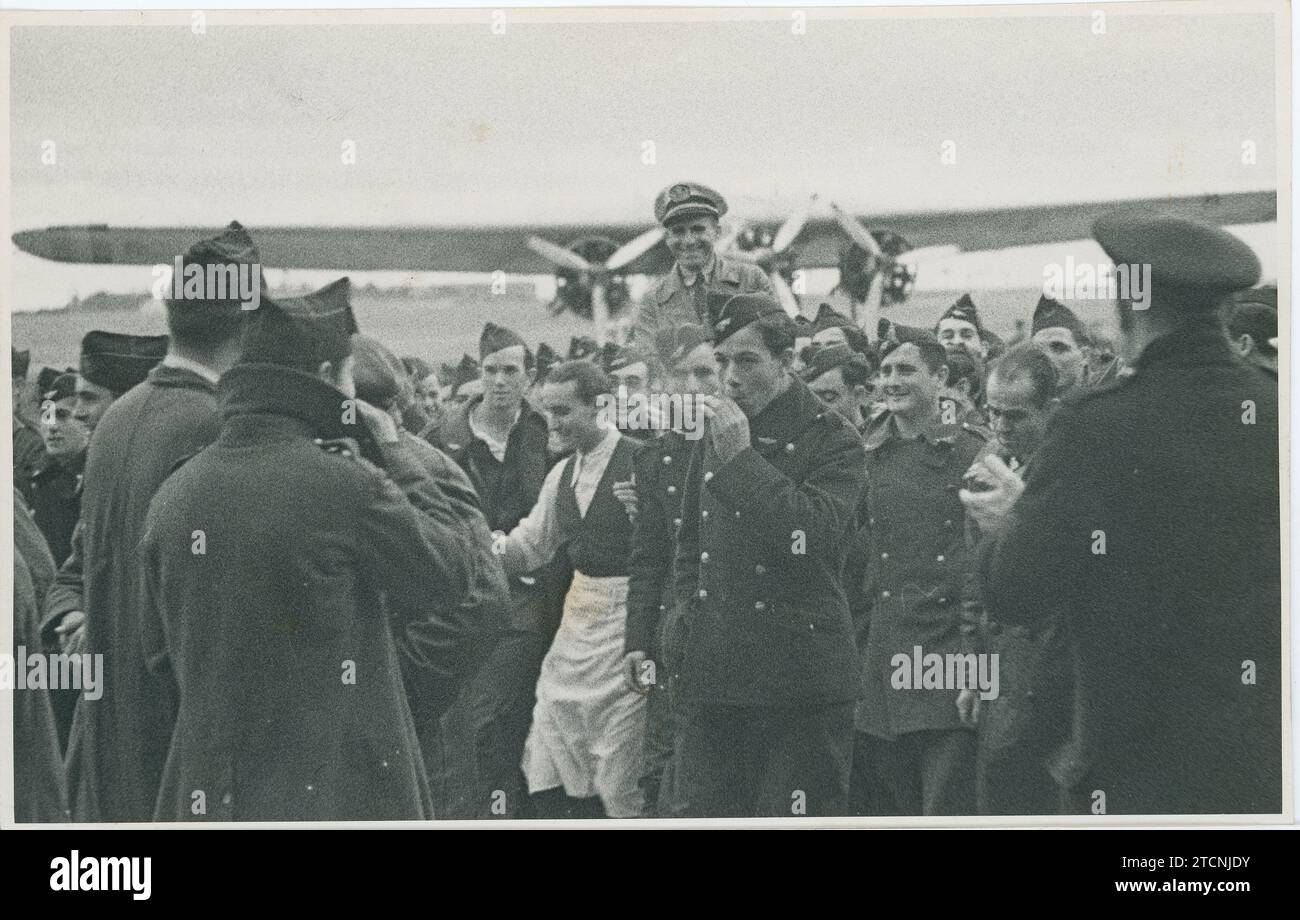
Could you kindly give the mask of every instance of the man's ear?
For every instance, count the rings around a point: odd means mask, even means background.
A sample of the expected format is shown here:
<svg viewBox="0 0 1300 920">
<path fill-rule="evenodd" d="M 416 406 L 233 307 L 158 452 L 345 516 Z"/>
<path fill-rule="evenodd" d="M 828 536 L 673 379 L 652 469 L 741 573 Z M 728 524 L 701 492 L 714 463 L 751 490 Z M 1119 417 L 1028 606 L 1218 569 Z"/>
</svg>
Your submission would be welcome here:
<svg viewBox="0 0 1300 920">
<path fill-rule="evenodd" d="M 1234 347 L 1240 356 L 1245 357 L 1249 355 L 1254 349 L 1255 345 L 1253 338 L 1249 333 L 1243 333 L 1233 341 Z"/>
</svg>

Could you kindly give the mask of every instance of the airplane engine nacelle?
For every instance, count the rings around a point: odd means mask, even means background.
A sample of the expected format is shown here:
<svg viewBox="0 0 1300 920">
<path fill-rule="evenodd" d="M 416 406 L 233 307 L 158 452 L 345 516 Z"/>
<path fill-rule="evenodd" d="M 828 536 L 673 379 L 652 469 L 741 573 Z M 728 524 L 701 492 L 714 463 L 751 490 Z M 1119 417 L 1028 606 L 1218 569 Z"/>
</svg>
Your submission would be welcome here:
<svg viewBox="0 0 1300 920">
<path fill-rule="evenodd" d="M 593 273 L 563 267 L 556 270 L 557 307 L 567 310 L 586 319 L 592 319 L 592 299 Z M 602 265 L 620 245 L 608 238 L 597 237 L 575 240 L 566 247 L 594 265 Z M 611 317 L 617 317 L 626 307 L 630 298 L 625 276 L 617 272 L 609 272 L 605 284 L 607 309 Z"/>
<path fill-rule="evenodd" d="M 883 307 L 903 303 L 912 291 L 915 281 L 915 275 L 909 267 L 893 260 L 913 248 L 901 235 L 888 231 L 871 231 L 887 260 L 883 268 L 884 275 L 881 300 Z M 865 301 L 869 293 L 877 271 L 875 260 L 864 250 L 855 244 L 851 244 L 841 255 L 839 262 L 840 286 L 857 302 Z"/>
</svg>

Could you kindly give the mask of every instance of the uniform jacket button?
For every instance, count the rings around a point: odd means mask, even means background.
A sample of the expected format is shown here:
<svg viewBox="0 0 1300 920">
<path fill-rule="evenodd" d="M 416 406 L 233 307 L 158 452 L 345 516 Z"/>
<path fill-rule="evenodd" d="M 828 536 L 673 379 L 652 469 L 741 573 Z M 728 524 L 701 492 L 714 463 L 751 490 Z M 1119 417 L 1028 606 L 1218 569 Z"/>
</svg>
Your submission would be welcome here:
<svg viewBox="0 0 1300 920">
<path fill-rule="evenodd" d="M 675 486 L 669 485 L 666 490 L 667 494 L 671 495 L 676 493 L 677 490 Z"/>
<path fill-rule="evenodd" d="M 736 518 L 740 518 L 742 513 L 738 510 L 734 512 L 735 519 Z"/>
<path fill-rule="evenodd" d="M 672 460 L 671 456 L 665 455 L 663 458 L 663 464 L 671 464 Z"/>
<path fill-rule="evenodd" d="M 941 605 L 945 605 L 948 603 L 948 599 L 945 597 L 938 598 Z"/>
<path fill-rule="evenodd" d="M 755 602 L 754 609 L 758 611 L 762 611 L 766 609 L 766 603 L 762 600 Z"/>
<path fill-rule="evenodd" d="M 888 552 L 882 552 L 881 555 L 881 559 L 884 560 L 888 560 L 889 556 Z"/>
<path fill-rule="evenodd" d="M 786 444 L 785 448 L 787 452 L 793 452 L 795 449 L 795 445 L 792 441 Z"/>
<path fill-rule="evenodd" d="M 701 589 L 697 592 L 700 599 L 706 599 L 708 595 L 707 589 Z"/>
<path fill-rule="evenodd" d="M 760 576 L 765 574 L 766 570 L 764 566 L 758 563 L 755 568 L 755 573 Z"/>
<path fill-rule="evenodd" d="M 945 556 L 941 554 L 936 557 L 936 561 L 941 563 L 945 561 Z"/>
<path fill-rule="evenodd" d="M 881 591 L 881 597 L 888 600 L 891 596 L 891 592 L 887 590 Z"/>
<path fill-rule="evenodd" d="M 222 804 L 227 806 L 231 804 L 233 800 L 233 796 L 230 792 L 226 792 L 222 797 L 221 802 Z"/>
<path fill-rule="evenodd" d="M 673 522 L 675 527 L 680 527 L 682 523 L 682 518 L 674 518 Z"/>
<path fill-rule="evenodd" d="M 709 555 L 707 551 L 700 553 L 700 561 L 703 563 L 707 563 L 709 560 Z"/>
<path fill-rule="evenodd" d="M 713 477 L 712 471 L 708 471 L 704 473 L 703 478 L 704 482 L 709 482 Z"/>
<path fill-rule="evenodd" d="M 703 520 L 707 520 L 709 516 L 709 510 L 702 510 L 701 515 Z"/>
</svg>

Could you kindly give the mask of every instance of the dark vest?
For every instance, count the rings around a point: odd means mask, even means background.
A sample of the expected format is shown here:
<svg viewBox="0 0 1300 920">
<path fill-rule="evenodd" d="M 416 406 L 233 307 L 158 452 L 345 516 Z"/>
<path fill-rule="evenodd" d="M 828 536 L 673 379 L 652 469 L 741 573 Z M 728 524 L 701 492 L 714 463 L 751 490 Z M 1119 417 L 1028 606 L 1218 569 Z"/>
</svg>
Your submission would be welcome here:
<svg viewBox="0 0 1300 920">
<path fill-rule="evenodd" d="M 613 483 L 631 479 L 636 443 L 625 437 L 620 437 L 589 506 L 585 517 L 581 516 L 572 477 L 575 455 L 564 461 L 557 498 L 557 509 L 562 538 L 562 549 L 574 569 L 590 577 L 628 576 L 631 552 L 632 526 L 623 506 L 613 493 Z"/>
</svg>

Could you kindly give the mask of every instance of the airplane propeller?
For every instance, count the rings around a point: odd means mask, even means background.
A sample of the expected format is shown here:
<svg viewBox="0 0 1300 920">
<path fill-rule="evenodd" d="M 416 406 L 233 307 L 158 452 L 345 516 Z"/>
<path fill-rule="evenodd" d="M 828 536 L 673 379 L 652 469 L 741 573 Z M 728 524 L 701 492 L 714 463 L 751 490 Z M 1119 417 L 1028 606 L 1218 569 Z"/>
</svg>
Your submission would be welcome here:
<svg viewBox="0 0 1300 920">
<path fill-rule="evenodd" d="M 799 316 L 801 308 L 798 300 L 782 272 L 781 260 L 807 223 L 811 209 L 819 196 L 813 194 L 802 206 L 790 214 L 778 229 L 768 245 L 759 245 L 748 248 L 738 245 L 743 227 L 738 223 L 724 240 L 720 241 L 717 248 L 731 257 L 757 265 L 768 274 L 780 303 L 792 320 Z"/>
<path fill-rule="evenodd" d="M 655 227 L 635 237 L 617 248 L 602 262 L 592 262 L 572 250 L 535 235 L 528 238 L 527 244 L 530 249 L 558 267 L 580 272 L 582 283 L 590 286 L 591 293 L 592 315 L 597 343 L 602 346 L 606 343 L 609 316 L 607 290 L 612 273 L 627 265 L 659 243 L 665 233 L 661 227 Z"/>
</svg>

